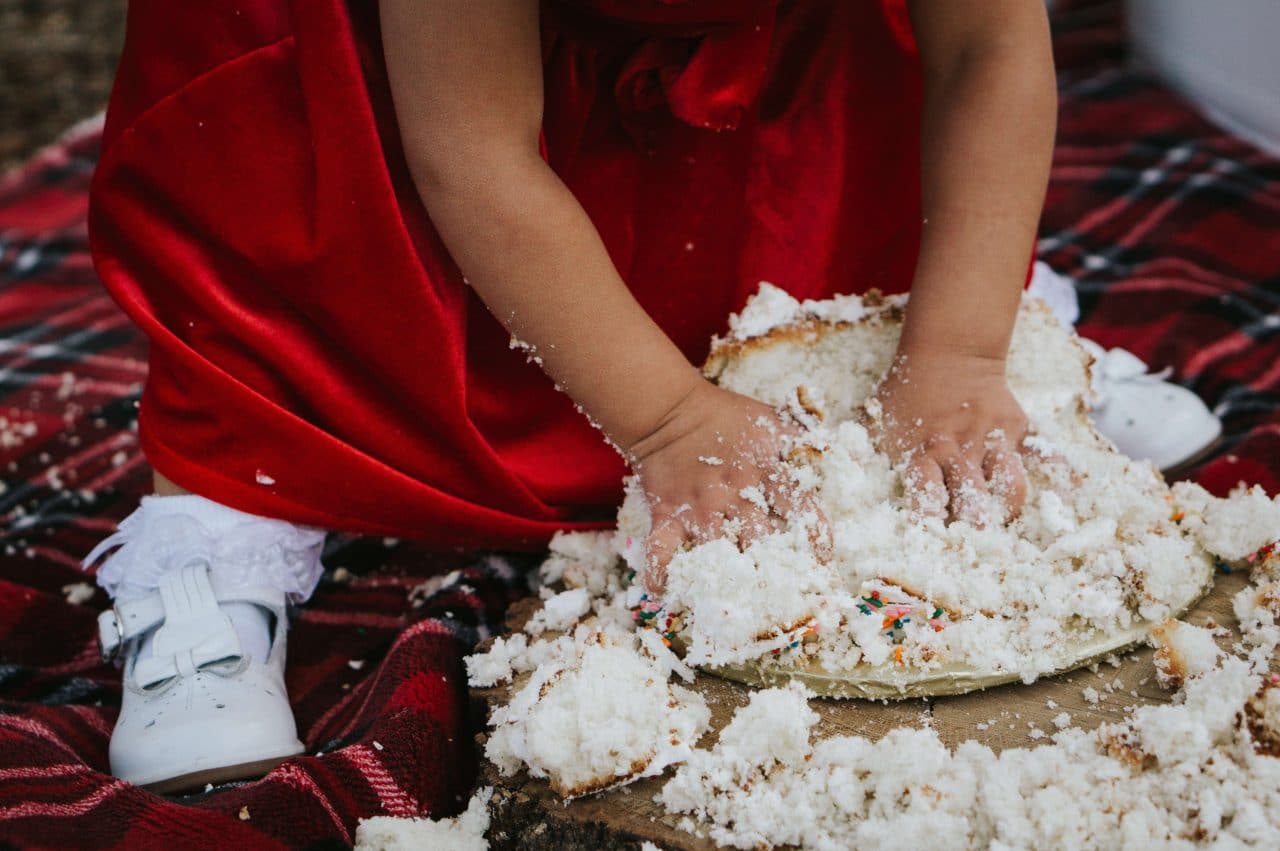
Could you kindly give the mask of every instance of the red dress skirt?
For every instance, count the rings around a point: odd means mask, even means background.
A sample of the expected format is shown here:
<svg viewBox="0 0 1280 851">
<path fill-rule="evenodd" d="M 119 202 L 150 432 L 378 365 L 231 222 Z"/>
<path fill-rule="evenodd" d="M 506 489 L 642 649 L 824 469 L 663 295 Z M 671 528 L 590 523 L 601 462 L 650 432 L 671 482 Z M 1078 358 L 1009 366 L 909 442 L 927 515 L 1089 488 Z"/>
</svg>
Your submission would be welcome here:
<svg viewBox="0 0 1280 851">
<path fill-rule="evenodd" d="M 232 4 L 135 0 L 92 195 L 91 238 L 97 269 L 114 297 L 152 339 L 150 369 L 139 421 L 143 449 L 159 473 L 194 492 L 246 511 L 329 528 L 422 538 L 442 546 L 537 547 L 555 530 L 607 522 L 619 500 L 624 464 L 541 372 L 508 346 L 508 335 L 469 290 L 430 223 L 404 162 L 381 54 L 375 2 L 248 0 Z M 903 0 L 563 0 L 544 4 L 545 157 L 585 207 L 637 299 L 695 363 L 762 280 L 802 297 L 908 288 L 918 248 L 920 77 Z"/>
</svg>

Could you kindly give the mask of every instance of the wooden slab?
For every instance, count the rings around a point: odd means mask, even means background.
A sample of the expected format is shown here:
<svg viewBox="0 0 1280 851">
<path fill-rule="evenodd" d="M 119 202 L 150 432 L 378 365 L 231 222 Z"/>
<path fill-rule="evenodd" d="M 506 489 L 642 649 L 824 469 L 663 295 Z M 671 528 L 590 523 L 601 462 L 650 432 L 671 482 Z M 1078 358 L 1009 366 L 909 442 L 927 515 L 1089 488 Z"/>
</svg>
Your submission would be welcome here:
<svg viewBox="0 0 1280 851">
<path fill-rule="evenodd" d="M 1169 702 L 1173 694 L 1160 687 L 1156 681 L 1151 648 L 1144 647 L 1115 658 L 1118 665 L 1104 663 L 1026 685 L 1012 684 L 964 695 L 931 700 L 931 724 L 950 747 L 974 738 L 997 750 L 1034 745 L 1033 727 L 1049 735 L 1057 731 L 1051 719 L 1065 711 L 1071 717 L 1070 726 L 1091 730 L 1103 724 L 1123 720 L 1130 706 Z M 1247 584 L 1247 573 L 1217 574 L 1213 590 L 1182 619 L 1197 625 L 1215 624 L 1231 628 L 1231 638 L 1219 640 L 1224 648 L 1239 640 L 1230 599 Z M 1089 703 L 1084 694 L 1089 687 L 1098 693 L 1098 703 Z M 978 729 L 979 724 L 991 724 L 985 729 Z"/>
<path fill-rule="evenodd" d="M 822 718 L 814 731 L 817 738 L 855 734 L 877 739 L 895 727 L 931 725 L 950 747 L 972 738 L 998 750 L 1044 743 L 1057 730 L 1052 719 L 1066 711 L 1072 726 L 1091 730 L 1104 723 L 1122 720 L 1130 706 L 1169 702 L 1171 694 L 1157 686 L 1151 651 L 1148 647 L 1096 666 L 1026 685 L 1012 684 L 962 696 L 886 703 L 818 698 L 810 703 Z M 704 851 L 717 846 L 678 829 L 677 824 L 654 800 L 666 777 L 646 779 L 625 788 L 564 804 L 545 782 L 524 777 L 504 778 L 486 761 L 482 766 L 482 784 L 494 786 L 489 838 L 492 848 L 531 851 L 595 851 L 602 849 L 639 849 L 644 841 L 678 851 Z M 1248 583 L 1246 574 L 1217 575 L 1214 589 L 1184 619 L 1197 625 L 1218 624 L 1233 630 L 1223 647 L 1238 640 L 1230 598 Z M 693 687 L 705 697 L 712 711 L 712 741 L 750 694 L 748 687 L 700 673 Z M 511 687 L 472 691 L 475 698 L 487 706 L 507 699 Z M 533 599 L 513 610 L 509 625 L 520 625 L 540 603 Z M 1096 704 L 1084 697 L 1088 687 L 1098 692 Z"/>
</svg>

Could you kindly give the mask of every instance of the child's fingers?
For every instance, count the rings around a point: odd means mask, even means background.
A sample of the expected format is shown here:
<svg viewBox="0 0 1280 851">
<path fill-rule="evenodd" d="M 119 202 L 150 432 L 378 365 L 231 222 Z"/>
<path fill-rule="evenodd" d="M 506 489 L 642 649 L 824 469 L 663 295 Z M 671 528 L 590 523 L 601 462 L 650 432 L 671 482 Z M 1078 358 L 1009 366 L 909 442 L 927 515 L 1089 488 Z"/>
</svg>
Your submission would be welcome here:
<svg viewBox="0 0 1280 851">
<path fill-rule="evenodd" d="M 739 523 L 738 538 L 739 548 L 744 551 L 754 542 L 776 530 L 778 526 L 776 519 L 768 512 L 767 507 L 763 509 L 753 503 L 748 503 L 738 512 L 737 519 Z"/>
<path fill-rule="evenodd" d="M 1020 516 L 1026 498 L 1027 490 L 1026 473 L 1020 453 L 1012 450 L 1003 438 L 990 443 L 983 460 L 983 470 L 990 492 L 1002 502 L 1006 509 L 1006 522 L 1010 522 Z"/>
<path fill-rule="evenodd" d="M 948 493 L 942 469 L 936 460 L 929 454 L 918 451 L 908 462 L 904 476 L 904 481 L 913 512 L 919 515 L 937 517 L 945 517 L 948 498 Z"/>
<path fill-rule="evenodd" d="M 644 577 L 644 584 L 650 593 L 661 594 L 665 587 L 667 567 L 673 556 L 688 540 L 688 533 L 683 524 L 676 518 L 668 514 L 659 515 L 655 513 L 651 531 L 646 542 L 647 568 Z"/>
<path fill-rule="evenodd" d="M 807 492 L 797 494 L 788 487 L 780 484 L 772 479 L 766 479 L 765 490 L 774 512 L 781 518 L 793 521 L 800 520 L 809 520 L 808 536 L 815 554 L 822 563 L 828 563 L 833 555 L 833 538 L 827 517 L 818 504 L 814 494 Z"/>
<path fill-rule="evenodd" d="M 1064 455 L 1035 441 L 1029 442 L 1025 439 L 1020 445 L 1021 454 L 1025 459 L 1035 461 L 1055 487 L 1080 487 L 1083 481 L 1079 473 L 1071 464 Z"/>
<path fill-rule="evenodd" d="M 766 475 L 761 482 L 761 488 L 769 508 L 779 516 L 785 519 L 790 518 L 795 511 L 798 497 L 788 485 L 783 483 L 785 477 L 780 470 L 773 475 Z"/>
<path fill-rule="evenodd" d="M 809 538 L 812 549 L 819 562 L 827 565 L 834 556 L 834 545 L 833 534 L 828 519 L 812 495 L 808 495 L 803 499 L 804 505 L 801 510 L 806 512 L 812 511 L 815 520 L 809 529 Z"/>
<path fill-rule="evenodd" d="M 950 498 L 951 515 L 952 519 L 967 522 L 975 526 L 983 526 L 983 507 L 989 497 L 987 483 L 979 460 L 957 452 L 943 457 L 939 462 Z"/>
<path fill-rule="evenodd" d="M 695 545 L 700 544 L 726 536 L 728 531 L 726 528 L 732 515 L 727 511 L 721 508 L 705 508 L 696 512 L 693 517 L 687 520 L 686 525 L 688 536 Z"/>
</svg>

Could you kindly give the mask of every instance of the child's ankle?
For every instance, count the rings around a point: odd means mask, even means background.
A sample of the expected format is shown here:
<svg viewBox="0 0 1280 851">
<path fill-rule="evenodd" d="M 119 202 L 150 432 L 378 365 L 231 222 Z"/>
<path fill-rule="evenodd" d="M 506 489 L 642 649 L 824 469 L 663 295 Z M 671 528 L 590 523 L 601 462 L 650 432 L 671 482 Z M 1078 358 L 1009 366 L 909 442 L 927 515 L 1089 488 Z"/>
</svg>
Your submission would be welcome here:
<svg viewBox="0 0 1280 851">
<path fill-rule="evenodd" d="M 174 483 L 158 472 L 153 472 L 153 483 L 154 495 L 159 496 L 172 496 L 189 495 L 191 492 Z"/>
<path fill-rule="evenodd" d="M 136 599 L 156 590 L 161 574 L 194 561 L 204 561 L 225 585 L 238 586 L 267 586 L 283 592 L 294 604 L 309 598 L 322 573 L 320 558 L 325 532 L 282 520 L 249 514 L 177 488 L 177 492 L 143 496 L 139 509 L 122 521 L 118 531 L 100 543 L 85 560 L 86 568 L 111 553 L 97 571 L 96 581 L 113 598 Z"/>
</svg>

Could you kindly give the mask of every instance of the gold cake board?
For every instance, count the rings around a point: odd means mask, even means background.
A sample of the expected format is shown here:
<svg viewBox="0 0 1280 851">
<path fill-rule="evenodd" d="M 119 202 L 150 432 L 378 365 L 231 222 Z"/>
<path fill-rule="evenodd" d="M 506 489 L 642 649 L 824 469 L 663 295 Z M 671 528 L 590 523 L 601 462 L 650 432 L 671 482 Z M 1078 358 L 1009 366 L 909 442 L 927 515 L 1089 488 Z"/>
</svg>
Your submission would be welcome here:
<svg viewBox="0 0 1280 851">
<path fill-rule="evenodd" d="M 784 685 L 791 681 L 801 682 L 815 694 L 822 697 L 892 700 L 957 695 L 1021 681 L 1018 671 L 984 669 L 970 665 L 948 665 L 928 670 L 914 670 L 893 664 L 863 665 L 844 671 L 828 671 L 816 663 L 789 666 L 783 663 L 761 660 L 743 664 L 704 668 L 709 673 L 753 687 L 771 687 Z M 1047 673 L 1039 678 L 1051 677 L 1084 667 L 1145 642 L 1156 622 L 1141 621 L 1130 628 L 1110 634 L 1092 630 L 1064 643 Z M 1170 617 L 1180 618 L 1212 589 L 1211 574 L 1207 572 L 1203 586 L 1192 599 L 1175 611 Z"/>
</svg>

